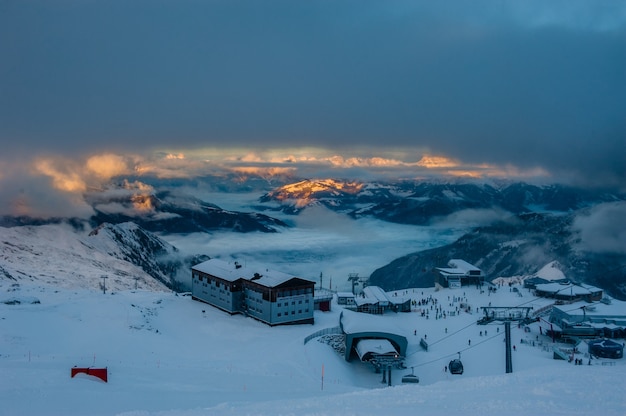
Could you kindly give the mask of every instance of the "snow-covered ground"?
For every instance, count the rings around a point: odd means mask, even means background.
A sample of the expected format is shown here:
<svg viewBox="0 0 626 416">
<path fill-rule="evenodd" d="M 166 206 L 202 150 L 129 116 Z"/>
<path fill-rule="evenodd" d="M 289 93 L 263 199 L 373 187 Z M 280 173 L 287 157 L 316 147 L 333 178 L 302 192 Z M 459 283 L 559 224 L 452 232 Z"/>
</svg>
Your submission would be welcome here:
<svg viewBox="0 0 626 416">
<path fill-rule="evenodd" d="M 475 309 L 482 306 L 532 306 L 536 309 L 546 304 L 546 300 L 533 298 L 524 288 L 515 293 L 505 286 L 494 294 L 470 288 L 451 290 L 417 289 L 397 292 L 398 296 L 417 300 L 435 298 L 446 318 L 436 316 L 434 302 L 427 302 L 428 319 L 418 311 L 382 316 L 392 328 L 408 338 L 407 369 L 394 369 L 390 388 L 370 365 L 354 360 L 350 362 L 318 337 L 304 344 L 305 337 L 321 329 L 338 326 L 341 308 L 333 303 L 331 312 L 315 312 L 315 325 L 271 327 L 241 315 L 232 316 L 185 296 L 159 291 L 126 291 L 105 293 L 23 282 L 18 285 L 7 280 L 0 282 L 0 415 L 303 415 L 505 415 L 589 415 L 597 412 L 606 415 L 626 415 L 625 360 L 593 360 L 589 366 L 585 345 L 581 345 L 582 366 L 553 358 L 551 339 L 539 333 L 539 324 L 533 323 L 528 332 L 513 326 L 513 374 L 505 374 L 504 331 L 502 325 L 475 325 L 480 315 Z M 108 384 L 88 376 L 69 377 L 72 366 L 109 368 Z M 460 352 L 466 370 L 460 377 L 444 371 L 445 365 Z M 420 384 L 401 384 L 401 378 L 412 370 L 420 377 Z M 624 302 L 612 301 L 617 313 L 626 314 Z M 425 336 L 430 346 L 426 352 L 419 345 L 419 339 Z M 468 303 L 470 314 L 460 304 Z M 369 314 L 358 317 L 366 322 Z"/>
</svg>

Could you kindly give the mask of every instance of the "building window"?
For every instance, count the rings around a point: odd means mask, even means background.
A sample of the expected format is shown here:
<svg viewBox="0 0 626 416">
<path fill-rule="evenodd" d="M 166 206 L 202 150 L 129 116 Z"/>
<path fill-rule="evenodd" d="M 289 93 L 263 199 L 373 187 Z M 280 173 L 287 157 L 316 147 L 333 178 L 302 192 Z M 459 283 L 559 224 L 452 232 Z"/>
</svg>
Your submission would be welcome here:
<svg viewBox="0 0 626 416">
<path fill-rule="evenodd" d="M 276 315 L 279 317 L 281 317 L 282 314 L 280 312 Z"/>
</svg>

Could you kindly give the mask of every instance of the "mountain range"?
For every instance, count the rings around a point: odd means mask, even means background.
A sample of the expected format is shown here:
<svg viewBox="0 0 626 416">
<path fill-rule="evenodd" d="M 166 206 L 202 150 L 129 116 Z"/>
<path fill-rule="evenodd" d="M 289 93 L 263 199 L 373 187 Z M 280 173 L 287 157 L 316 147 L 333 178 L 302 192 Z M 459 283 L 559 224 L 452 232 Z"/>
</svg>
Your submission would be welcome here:
<svg viewBox="0 0 626 416">
<path fill-rule="evenodd" d="M 234 184 L 220 177 L 217 186 L 207 177 L 204 185 L 235 192 L 244 192 L 252 189 L 261 196 L 246 212 L 223 209 L 216 204 L 202 200 L 192 192 L 182 193 L 181 188 L 194 189 L 180 180 L 160 180 L 140 186 L 124 181 L 100 190 L 92 190 L 85 195 L 85 202 L 91 206 L 94 214 L 88 219 L 68 218 L 39 219 L 7 216 L 0 218 L 0 279 L 54 279 L 65 274 L 84 280 L 83 286 L 97 288 L 104 284 L 125 287 L 144 282 L 152 287 L 185 290 L 189 267 L 207 256 L 196 253 L 182 253 L 158 236 L 172 234 L 227 232 L 245 233 L 249 232 L 278 233 L 292 225 L 265 213 L 296 215 L 313 206 L 322 206 L 353 219 L 372 218 L 393 223 L 427 226 L 440 223 L 445 217 L 452 226 L 465 213 L 488 212 L 497 214 L 484 215 L 479 225 L 452 244 L 402 256 L 387 265 L 382 265 L 370 275 L 369 282 L 388 290 L 433 285 L 435 267 L 445 267 L 450 258 L 462 258 L 483 269 L 488 277 L 531 275 L 549 262 L 557 262 L 566 276 L 574 281 L 598 285 L 617 298 L 626 299 L 625 250 L 610 251 L 594 250 L 581 244 L 581 235 L 574 225 L 581 214 L 599 205 L 622 204 L 626 197 L 622 194 L 600 190 L 585 190 L 559 185 L 540 186 L 521 183 L 439 183 L 416 181 L 376 182 L 343 181 L 335 179 L 294 181 L 274 188 L 275 183 L 257 178 L 238 178 Z"/>
<path fill-rule="evenodd" d="M 529 213 L 520 215 L 486 226 L 478 227 L 471 232 L 464 235 L 452 244 L 405 255 L 374 271 L 369 278 L 369 284 L 379 286 L 385 289 L 399 289 L 413 287 L 433 287 L 437 267 L 447 267 L 448 260 L 458 258 L 463 259 L 482 269 L 489 280 L 499 277 L 530 277 L 545 265 L 552 262 L 558 267 L 565 277 L 573 282 L 590 284 L 604 289 L 610 295 L 618 299 L 626 299 L 626 254 L 623 250 L 610 252 L 588 250 L 581 247 L 580 234 L 574 224 L 578 213 L 556 215 L 548 213 Z"/>
<path fill-rule="evenodd" d="M 265 203 L 272 202 L 280 204 L 272 209 L 295 215 L 313 205 L 322 205 L 329 209 L 347 214 L 353 218 L 370 217 L 401 224 L 428 225 L 440 218 L 448 216 L 465 210 L 498 209 L 514 214 L 537 212 L 569 212 L 601 203 L 626 200 L 626 195 L 612 191 L 583 189 L 556 184 L 541 186 L 524 183 L 498 183 L 470 182 L 444 183 L 417 181 L 375 182 L 346 182 L 335 180 L 304 180 L 274 189 L 261 197 L 260 202 Z M 265 209 L 261 206 L 257 209 Z"/>
</svg>

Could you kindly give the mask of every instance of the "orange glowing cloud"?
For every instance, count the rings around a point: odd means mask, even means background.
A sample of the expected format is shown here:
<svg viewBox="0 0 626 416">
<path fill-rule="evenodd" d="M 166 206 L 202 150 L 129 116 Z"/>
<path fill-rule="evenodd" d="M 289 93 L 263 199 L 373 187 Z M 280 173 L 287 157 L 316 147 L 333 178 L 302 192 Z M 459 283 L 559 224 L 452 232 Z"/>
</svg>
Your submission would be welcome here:
<svg viewBox="0 0 626 416">
<path fill-rule="evenodd" d="M 398 160 L 380 157 L 371 157 L 367 158 L 355 157 L 350 157 L 346 158 L 339 155 L 334 155 L 324 159 L 324 160 L 337 167 L 389 167 L 408 166 L 409 164 Z"/>
<path fill-rule="evenodd" d="M 91 173 L 102 179 L 109 179 L 116 176 L 127 174 L 132 170 L 129 167 L 126 158 L 115 154 L 108 153 L 106 154 L 96 155 L 87 159 L 86 164 L 86 169 Z"/>
<path fill-rule="evenodd" d="M 131 201 L 135 210 L 144 213 L 154 211 L 155 208 L 153 202 L 152 196 L 154 192 L 154 188 L 152 186 L 139 181 L 128 182 L 128 180 L 124 180 L 122 185 L 123 189 L 133 192 L 131 199 Z"/>
<path fill-rule="evenodd" d="M 446 157 L 424 155 L 417 164 L 419 166 L 429 168 L 454 168 L 460 166 L 458 162 Z"/>
<path fill-rule="evenodd" d="M 152 202 L 152 199 L 150 195 L 133 195 L 131 199 L 134 209 L 140 212 L 150 212 L 154 210 L 154 206 Z"/>
<path fill-rule="evenodd" d="M 246 174 L 253 174 L 263 176 L 273 176 L 284 175 L 292 173 L 297 169 L 293 167 L 251 167 L 235 167 L 230 170 L 241 173 Z"/>
<path fill-rule="evenodd" d="M 87 186 L 80 173 L 79 169 L 71 163 L 60 163 L 63 161 L 54 161 L 50 159 L 42 158 L 35 160 L 33 164 L 35 171 L 51 178 L 53 186 L 55 189 L 67 192 L 83 192 L 86 190 Z M 65 166 L 60 167 L 61 164 Z"/>
<path fill-rule="evenodd" d="M 447 171 L 447 174 L 454 177 L 460 177 L 473 178 L 475 179 L 483 177 L 483 173 L 478 171 L 466 170 L 454 170 L 452 171 Z"/>
</svg>

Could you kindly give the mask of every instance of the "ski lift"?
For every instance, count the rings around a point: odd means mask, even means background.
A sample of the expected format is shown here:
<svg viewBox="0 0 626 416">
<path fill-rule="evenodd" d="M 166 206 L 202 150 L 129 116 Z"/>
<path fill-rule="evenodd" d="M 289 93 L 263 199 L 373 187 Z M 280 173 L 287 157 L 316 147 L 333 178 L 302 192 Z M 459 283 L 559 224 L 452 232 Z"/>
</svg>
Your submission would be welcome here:
<svg viewBox="0 0 626 416">
<path fill-rule="evenodd" d="M 402 377 L 402 383 L 419 383 L 419 377 L 414 374 L 414 367 L 411 367 L 411 371 L 412 370 L 411 374 L 407 374 Z"/>
<path fill-rule="evenodd" d="M 451 374 L 455 374 L 459 375 L 463 374 L 464 369 L 463 366 L 462 362 L 460 358 L 461 356 L 460 351 L 459 354 L 459 358 L 451 360 L 448 366 Z"/>
</svg>

